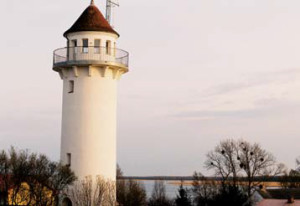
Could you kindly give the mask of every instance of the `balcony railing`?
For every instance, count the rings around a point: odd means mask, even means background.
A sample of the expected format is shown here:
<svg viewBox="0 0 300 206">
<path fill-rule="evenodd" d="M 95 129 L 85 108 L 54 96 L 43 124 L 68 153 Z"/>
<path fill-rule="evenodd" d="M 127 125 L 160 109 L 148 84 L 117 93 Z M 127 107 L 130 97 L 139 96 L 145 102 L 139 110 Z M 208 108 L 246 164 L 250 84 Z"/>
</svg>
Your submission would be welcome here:
<svg viewBox="0 0 300 206">
<path fill-rule="evenodd" d="M 114 48 L 104 47 L 67 47 L 65 48 L 61 48 L 54 51 L 53 62 L 53 66 L 54 68 L 58 67 L 69 66 L 84 64 L 98 64 L 113 65 L 119 67 L 128 68 L 129 57 L 129 53 L 123 50 L 118 49 Z"/>
</svg>

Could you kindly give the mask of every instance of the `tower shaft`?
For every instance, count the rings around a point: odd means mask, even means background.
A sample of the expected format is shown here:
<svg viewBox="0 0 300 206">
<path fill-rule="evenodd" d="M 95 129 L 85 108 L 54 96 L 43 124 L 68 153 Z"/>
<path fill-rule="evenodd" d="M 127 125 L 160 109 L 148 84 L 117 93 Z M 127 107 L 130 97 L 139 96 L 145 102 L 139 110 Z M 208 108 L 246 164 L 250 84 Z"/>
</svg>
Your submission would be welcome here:
<svg viewBox="0 0 300 206">
<path fill-rule="evenodd" d="M 88 67 L 74 67 L 70 70 L 66 70 L 63 82 L 63 104 L 61 144 L 61 159 L 65 164 L 69 164 L 79 178 L 82 179 L 87 176 L 96 176 L 100 175 L 111 180 L 115 180 L 116 174 L 116 113 L 117 91 L 117 80 L 113 70 L 108 67 L 90 66 Z"/>
</svg>

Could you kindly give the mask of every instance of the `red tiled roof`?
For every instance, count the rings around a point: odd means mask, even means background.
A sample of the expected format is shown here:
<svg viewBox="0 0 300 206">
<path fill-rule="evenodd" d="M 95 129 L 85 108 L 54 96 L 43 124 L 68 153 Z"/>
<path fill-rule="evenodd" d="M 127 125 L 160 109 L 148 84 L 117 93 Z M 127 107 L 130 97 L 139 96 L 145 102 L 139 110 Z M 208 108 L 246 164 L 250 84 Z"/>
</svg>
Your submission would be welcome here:
<svg viewBox="0 0 300 206">
<path fill-rule="evenodd" d="M 67 30 L 64 34 L 65 38 L 69 33 L 84 31 L 98 31 L 112 33 L 119 35 L 110 25 L 104 17 L 100 11 L 95 5 L 92 4 L 88 7 L 87 7 L 81 15 L 68 31 Z"/>
</svg>

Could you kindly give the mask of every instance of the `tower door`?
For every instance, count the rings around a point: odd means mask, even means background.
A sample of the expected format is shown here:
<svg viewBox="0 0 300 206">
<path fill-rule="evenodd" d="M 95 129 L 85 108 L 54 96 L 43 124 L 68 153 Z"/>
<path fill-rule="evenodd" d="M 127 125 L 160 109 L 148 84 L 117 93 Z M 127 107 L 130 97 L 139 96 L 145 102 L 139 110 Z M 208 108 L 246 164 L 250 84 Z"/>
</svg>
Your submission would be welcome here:
<svg viewBox="0 0 300 206">
<path fill-rule="evenodd" d="M 64 198 L 63 203 L 62 201 L 62 206 L 72 206 L 72 203 L 70 199 L 68 198 Z"/>
</svg>

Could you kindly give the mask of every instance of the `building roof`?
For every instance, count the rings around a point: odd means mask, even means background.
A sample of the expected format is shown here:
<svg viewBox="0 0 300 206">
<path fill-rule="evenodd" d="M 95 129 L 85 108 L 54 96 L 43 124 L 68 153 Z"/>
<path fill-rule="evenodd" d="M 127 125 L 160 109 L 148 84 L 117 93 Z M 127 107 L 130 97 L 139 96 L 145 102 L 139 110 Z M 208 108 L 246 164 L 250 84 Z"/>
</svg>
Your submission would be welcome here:
<svg viewBox="0 0 300 206">
<path fill-rule="evenodd" d="M 286 199 L 290 196 L 294 197 L 294 199 L 300 200 L 300 188 L 294 188 L 292 189 L 274 189 L 260 190 L 259 193 L 264 199 Z"/>
<path fill-rule="evenodd" d="M 91 5 L 87 7 L 81 15 L 72 26 L 71 28 L 67 30 L 64 34 L 65 38 L 69 33 L 84 31 L 97 31 L 104 32 L 113 33 L 119 36 L 119 35 L 111 26 L 104 17 L 103 15 L 97 7 L 93 4 L 91 4 Z"/>
<path fill-rule="evenodd" d="M 300 206 L 300 201 L 295 200 L 295 202 L 293 203 L 287 203 L 287 200 L 283 200 L 269 199 L 267 200 L 265 199 L 261 201 L 255 206 Z"/>
</svg>

